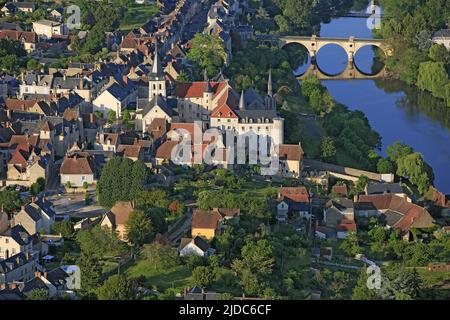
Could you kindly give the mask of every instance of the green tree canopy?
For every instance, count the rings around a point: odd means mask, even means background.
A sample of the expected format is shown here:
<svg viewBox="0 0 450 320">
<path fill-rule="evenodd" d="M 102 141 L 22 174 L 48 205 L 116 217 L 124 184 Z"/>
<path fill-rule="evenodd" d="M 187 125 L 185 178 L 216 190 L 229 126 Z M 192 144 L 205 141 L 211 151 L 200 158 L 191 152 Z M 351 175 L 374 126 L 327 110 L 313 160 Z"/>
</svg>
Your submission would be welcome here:
<svg viewBox="0 0 450 320">
<path fill-rule="evenodd" d="M 150 241 L 154 237 L 154 233 L 151 221 L 149 217 L 141 210 L 134 210 L 130 215 L 126 224 L 127 237 L 130 242 L 135 245 L 140 246 Z"/>
<path fill-rule="evenodd" d="M 191 41 L 191 48 L 188 53 L 188 58 L 195 66 L 199 76 L 199 77 L 206 68 L 209 77 L 215 76 L 223 65 L 226 63 L 227 55 L 223 41 L 219 37 L 212 35 L 197 33 Z"/>
<path fill-rule="evenodd" d="M 128 300 L 132 298 L 132 290 L 130 284 L 125 275 L 113 275 L 107 279 L 103 285 L 97 290 L 98 300 Z"/>
</svg>

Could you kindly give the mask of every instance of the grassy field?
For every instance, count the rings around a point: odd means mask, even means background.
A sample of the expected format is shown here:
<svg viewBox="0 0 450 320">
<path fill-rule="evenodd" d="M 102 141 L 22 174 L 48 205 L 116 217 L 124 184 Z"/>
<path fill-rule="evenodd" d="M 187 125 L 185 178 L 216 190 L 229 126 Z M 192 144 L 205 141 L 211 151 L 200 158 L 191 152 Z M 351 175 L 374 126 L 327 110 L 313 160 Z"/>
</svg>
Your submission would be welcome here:
<svg viewBox="0 0 450 320">
<path fill-rule="evenodd" d="M 149 21 L 158 11 L 158 7 L 155 5 L 143 5 L 135 4 L 133 7 L 129 7 L 123 18 L 121 19 L 120 24 L 120 31 L 129 31 L 134 28 L 138 28 Z"/>
<path fill-rule="evenodd" d="M 440 272 L 433 272 L 429 271 L 425 268 L 416 268 L 419 274 L 421 279 L 427 287 L 428 286 L 432 286 L 430 287 L 437 285 L 442 284 L 445 282 L 450 282 L 450 271 Z"/>
<path fill-rule="evenodd" d="M 156 287 L 159 291 L 163 291 L 169 288 L 175 288 L 180 289 L 180 292 L 182 292 L 184 287 L 189 286 L 189 281 L 191 272 L 188 266 L 184 265 L 174 267 L 163 270 L 155 270 L 151 264 L 148 260 L 140 260 L 134 265 L 129 268 L 126 273 L 128 277 L 136 277 L 143 276 L 146 278 L 145 285 L 150 288 Z"/>
</svg>

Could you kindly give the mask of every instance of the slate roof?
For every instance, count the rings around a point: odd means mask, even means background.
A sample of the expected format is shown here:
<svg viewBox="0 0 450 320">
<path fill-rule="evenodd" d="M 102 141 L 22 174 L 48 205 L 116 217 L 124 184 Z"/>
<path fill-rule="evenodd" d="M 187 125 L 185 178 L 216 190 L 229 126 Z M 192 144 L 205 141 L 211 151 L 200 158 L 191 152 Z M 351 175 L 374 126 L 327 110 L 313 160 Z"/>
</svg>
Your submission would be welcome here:
<svg viewBox="0 0 450 320">
<path fill-rule="evenodd" d="M 106 91 L 110 93 L 113 97 L 120 101 L 122 101 L 128 97 L 129 93 L 129 91 L 125 88 L 116 83 L 113 84 L 104 91 Z"/>
<path fill-rule="evenodd" d="M 157 95 L 151 99 L 148 103 L 146 103 L 141 112 L 144 116 L 149 112 L 156 106 L 160 107 L 167 115 L 171 117 L 174 114 L 173 109 L 168 106 L 167 101 L 165 98 L 159 95 Z"/>
<path fill-rule="evenodd" d="M 29 239 L 30 235 L 28 233 L 22 225 L 17 225 L 13 227 L 12 227 L 1 234 L 0 235 L 1 236 L 11 237 L 11 238 L 21 246 L 26 245 L 29 243 Z"/>
<path fill-rule="evenodd" d="M 393 193 L 393 194 L 400 193 L 404 193 L 403 189 L 399 183 L 369 183 L 367 187 L 367 192 L 369 195 L 374 194 Z"/>
<path fill-rule="evenodd" d="M 44 198 L 38 198 L 35 200 L 35 204 L 41 208 L 41 210 L 45 212 L 50 218 L 55 216 L 56 214 L 56 212 L 54 211 L 52 202 L 51 202 Z"/>
<path fill-rule="evenodd" d="M 196 238 L 182 238 L 180 242 L 179 250 L 181 250 L 187 245 L 191 243 L 193 243 L 193 244 L 204 252 L 205 252 L 210 249 L 210 245 L 202 238 L 199 236 L 194 237 Z"/>
<path fill-rule="evenodd" d="M 7 259 L 3 260 L 0 261 L 0 273 L 6 273 L 10 272 L 18 267 L 23 265 L 27 263 L 34 258 L 29 257 L 31 258 L 27 259 L 26 253 L 21 252 L 17 254 L 12 256 Z"/>
<path fill-rule="evenodd" d="M 433 37 L 436 38 L 440 37 L 443 38 L 450 38 L 450 29 L 443 29 L 441 30 L 440 30 L 434 33 Z"/>
<path fill-rule="evenodd" d="M 30 217 L 32 220 L 36 222 L 40 220 L 41 219 L 41 215 L 39 211 L 38 206 L 35 204 L 32 203 L 25 205 L 23 209 Z"/>
</svg>

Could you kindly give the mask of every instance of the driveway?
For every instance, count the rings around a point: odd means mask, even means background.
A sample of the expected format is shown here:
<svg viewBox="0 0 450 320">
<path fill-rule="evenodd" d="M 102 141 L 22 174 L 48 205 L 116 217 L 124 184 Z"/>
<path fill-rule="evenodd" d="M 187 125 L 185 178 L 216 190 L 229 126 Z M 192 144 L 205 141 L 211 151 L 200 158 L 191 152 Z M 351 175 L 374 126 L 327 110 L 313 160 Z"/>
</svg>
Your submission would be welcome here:
<svg viewBox="0 0 450 320">
<path fill-rule="evenodd" d="M 58 215 L 67 215 L 73 218 L 83 218 L 99 216 L 105 213 L 107 211 L 103 208 L 95 203 L 88 205 L 85 204 L 84 196 L 84 192 L 79 194 L 64 194 L 60 196 L 57 195 L 49 197 L 49 198 L 53 203 L 55 211 Z M 90 194 L 91 199 L 94 199 L 95 194 L 91 193 Z"/>
</svg>

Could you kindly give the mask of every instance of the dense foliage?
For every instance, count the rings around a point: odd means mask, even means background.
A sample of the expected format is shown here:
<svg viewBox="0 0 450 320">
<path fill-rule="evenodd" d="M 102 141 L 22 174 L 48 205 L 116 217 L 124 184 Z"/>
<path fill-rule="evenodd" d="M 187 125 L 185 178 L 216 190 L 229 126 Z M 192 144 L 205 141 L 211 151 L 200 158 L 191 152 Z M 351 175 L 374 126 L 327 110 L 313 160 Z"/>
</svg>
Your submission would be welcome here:
<svg viewBox="0 0 450 320">
<path fill-rule="evenodd" d="M 196 78 L 201 79 L 203 74 L 203 70 L 206 70 L 209 77 L 215 76 L 223 66 L 227 59 L 227 55 L 223 41 L 218 36 L 199 33 L 197 33 L 191 41 L 191 47 L 187 54 L 189 61 L 193 63 L 196 71 Z"/>
<path fill-rule="evenodd" d="M 449 53 L 440 46 L 432 44 L 431 38 L 436 31 L 446 28 L 450 11 L 450 2 L 444 0 L 422 1 L 398 0 L 381 0 L 385 15 L 381 29 L 375 33 L 384 38 L 391 46 L 393 50 L 393 55 L 386 58 L 386 65 L 393 75 L 410 84 L 416 84 L 420 89 L 430 91 L 434 96 L 445 99 L 450 107 L 450 91 L 448 75 L 449 69 Z"/>
<path fill-rule="evenodd" d="M 97 191 L 99 202 L 102 206 L 111 207 L 118 201 L 129 201 L 135 199 L 144 188 L 145 183 L 149 180 L 149 170 L 142 161 L 133 161 L 127 158 L 123 159 L 119 157 L 114 157 L 103 167 L 101 176 L 97 185 Z"/>
</svg>

